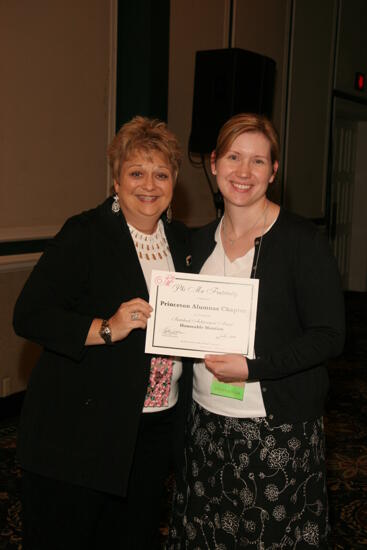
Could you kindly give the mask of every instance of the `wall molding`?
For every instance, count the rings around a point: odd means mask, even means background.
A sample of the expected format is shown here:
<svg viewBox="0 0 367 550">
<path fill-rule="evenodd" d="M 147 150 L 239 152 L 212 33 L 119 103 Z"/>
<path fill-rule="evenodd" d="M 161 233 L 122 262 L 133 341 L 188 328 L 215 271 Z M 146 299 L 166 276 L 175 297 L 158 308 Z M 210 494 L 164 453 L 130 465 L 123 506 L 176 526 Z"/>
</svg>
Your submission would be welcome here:
<svg viewBox="0 0 367 550">
<path fill-rule="evenodd" d="M 32 269 L 39 259 L 42 253 L 31 253 L 29 254 L 22 254 L 6 256 L 0 256 L 0 273 L 6 273 L 18 271 L 22 271 Z"/>
<path fill-rule="evenodd" d="M 23 241 L 43 239 L 49 239 L 53 237 L 61 228 L 61 224 L 57 225 L 47 226 L 32 226 L 4 228 L 0 228 L 0 243 L 19 241 Z"/>
</svg>

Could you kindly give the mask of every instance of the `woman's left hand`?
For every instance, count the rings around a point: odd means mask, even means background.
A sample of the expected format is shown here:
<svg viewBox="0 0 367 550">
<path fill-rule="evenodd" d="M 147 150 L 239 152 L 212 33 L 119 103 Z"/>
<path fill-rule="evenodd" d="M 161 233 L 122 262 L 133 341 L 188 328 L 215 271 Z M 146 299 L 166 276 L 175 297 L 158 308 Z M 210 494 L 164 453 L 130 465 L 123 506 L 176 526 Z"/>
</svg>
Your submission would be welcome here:
<svg viewBox="0 0 367 550">
<path fill-rule="evenodd" d="M 223 355 L 206 355 L 204 359 L 206 367 L 219 381 L 227 383 L 246 381 L 248 377 L 248 368 L 246 359 L 244 356 L 237 354 L 227 354 Z"/>
</svg>

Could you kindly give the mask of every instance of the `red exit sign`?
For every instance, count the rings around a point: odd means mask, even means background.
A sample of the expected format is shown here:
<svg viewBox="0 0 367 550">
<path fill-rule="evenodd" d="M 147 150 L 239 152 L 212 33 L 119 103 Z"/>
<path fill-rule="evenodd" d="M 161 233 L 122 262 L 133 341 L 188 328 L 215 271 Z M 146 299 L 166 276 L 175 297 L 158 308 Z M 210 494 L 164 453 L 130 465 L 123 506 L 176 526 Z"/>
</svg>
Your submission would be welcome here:
<svg viewBox="0 0 367 550">
<path fill-rule="evenodd" d="M 357 72 L 355 76 L 355 89 L 359 91 L 363 91 L 365 87 L 365 74 L 358 72 Z"/>
</svg>

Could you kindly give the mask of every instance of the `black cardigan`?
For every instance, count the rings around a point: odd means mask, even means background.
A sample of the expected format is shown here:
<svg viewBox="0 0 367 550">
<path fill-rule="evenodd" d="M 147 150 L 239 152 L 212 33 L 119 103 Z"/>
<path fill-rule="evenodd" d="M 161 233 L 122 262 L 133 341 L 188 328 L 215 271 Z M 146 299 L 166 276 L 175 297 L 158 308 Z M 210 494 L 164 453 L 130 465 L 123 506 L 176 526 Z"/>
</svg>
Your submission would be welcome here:
<svg viewBox="0 0 367 550">
<path fill-rule="evenodd" d="M 149 373 L 150 357 L 144 353 L 145 331 L 135 330 L 125 339 L 111 346 L 85 346 L 84 343 L 93 318 L 109 318 L 121 303 L 138 296 L 148 301 L 148 291 L 129 230 L 122 214 L 114 215 L 111 210 L 111 199 L 98 207 L 69 219 L 59 233 L 52 241 L 31 274 L 16 304 L 14 315 L 14 327 L 17 334 L 42 345 L 44 349 L 39 361 L 32 372 L 21 417 L 18 441 L 18 455 L 23 468 L 47 476 L 103 491 L 121 495 L 125 495 L 139 421 L 145 397 Z M 180 223 L 165 224 L 165 229 L 176 271 L 186 271 L 186 258 L 190 253 L 187 229 Z M 180 404 L 185 394 L 185 382 L 190 381 L 190 370 L 186 368 L 180 380 Z"/>
<path fill-rule="evenodd" d="M 278 219 L 270 230 L 264 235 L 260 246 L 260 236 L 255 241 L 255 253 L 252 275 L 257 261 L 256 277 L 260 279 L 255 341 L 256 359 L 248 360 L 249 380 L 260 380 L 268 420 L 272 425 L 302 421 L 322 415 L 328 387 L 328 376 L 325 362 L 342 351 L 344 339 L 344 303 L 337 266 L 326 239 L 310 222 L 281 209 Z M 198 273 L 215 246 L 214 236 L 218 220 L 196 231 L 193 240 L 193 270 Z"/>
</svg>

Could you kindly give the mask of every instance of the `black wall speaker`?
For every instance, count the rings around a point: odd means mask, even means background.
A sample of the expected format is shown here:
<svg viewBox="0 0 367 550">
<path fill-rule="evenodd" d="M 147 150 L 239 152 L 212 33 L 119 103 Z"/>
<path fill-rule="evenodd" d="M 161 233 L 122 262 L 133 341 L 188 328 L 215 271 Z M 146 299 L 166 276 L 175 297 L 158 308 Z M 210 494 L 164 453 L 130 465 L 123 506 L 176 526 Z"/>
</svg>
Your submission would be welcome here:
<svg viewBox="0 0 367 550">
<path fill-rule="evenodd" d="M 270 119 L 272 115 L 276 64 L 274 60 L 256 53 L 236 48 L 218 50 L 200 51 L 196 53 L 195 77 L 192 125 L 189 146 L 190 152 L 202 154 L 210 153 L 215 147 L 218 133 L 221 126 L 233 115 L 242 112 L 250 112 L 267 115 Z"/>
</svg>

